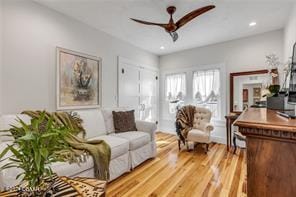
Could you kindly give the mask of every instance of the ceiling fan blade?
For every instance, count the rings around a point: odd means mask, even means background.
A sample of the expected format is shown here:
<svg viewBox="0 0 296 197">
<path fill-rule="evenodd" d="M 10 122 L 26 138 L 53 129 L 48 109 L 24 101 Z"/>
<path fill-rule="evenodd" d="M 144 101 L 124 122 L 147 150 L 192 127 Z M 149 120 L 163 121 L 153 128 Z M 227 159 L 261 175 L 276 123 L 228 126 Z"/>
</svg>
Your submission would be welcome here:
<svg viewBox="0 0 296 197">
<path fill-rule="evenodd" d="M 176 22 L 177 29 L 176 30 L 178 29 L 196 17 L 216 7 L 213 5 L 208 5 L 210 6 L 206 6 L 193 11 L 184 16 Z"/>
<path fill-rule="evenodd" d="M 139 23 L 147 25 L 152 25 L 159 26 L 165 28 L 166 28 L 167 24 L 163 24 L 150 22 L 140 20 L 132 18 L 129 18 L 132 20 Z"/>
<path fill-rule="evenodd" d="M 177 32 L 169 32 L 169 33 L 172 38 L 174 43 L 178 38 L 178 36 Z"/>
</svg>

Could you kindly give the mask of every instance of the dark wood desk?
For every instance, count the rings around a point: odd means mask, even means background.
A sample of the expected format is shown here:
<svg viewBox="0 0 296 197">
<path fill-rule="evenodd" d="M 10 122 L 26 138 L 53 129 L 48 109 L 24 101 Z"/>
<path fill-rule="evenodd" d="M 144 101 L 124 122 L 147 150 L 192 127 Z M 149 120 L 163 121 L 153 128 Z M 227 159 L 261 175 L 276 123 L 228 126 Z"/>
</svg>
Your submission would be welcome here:
<svg viewBox="0 0 296 197">
<path fill-rule="evenodd" d="M 246 136 L 247 156 L 247 195 L 251 197 L 281 197 L 296 196 L 296 119 L 289 119 L 279 116 L 275 111 L 262 108 L 249 108 L 240 115 L 234 123 L 234 125 L 239 127 L 239 131 Z"/>
<path fill-rule="evenodd" d="M 227 151 L 229 151 L 231 149 L 232 145 L 232 126 L 233 122 L 237 119 L 239 115 L 236 113 L 231 113 L 225 116 L 226 122 L 226 130 L 227 146 Z"/>
</svg>

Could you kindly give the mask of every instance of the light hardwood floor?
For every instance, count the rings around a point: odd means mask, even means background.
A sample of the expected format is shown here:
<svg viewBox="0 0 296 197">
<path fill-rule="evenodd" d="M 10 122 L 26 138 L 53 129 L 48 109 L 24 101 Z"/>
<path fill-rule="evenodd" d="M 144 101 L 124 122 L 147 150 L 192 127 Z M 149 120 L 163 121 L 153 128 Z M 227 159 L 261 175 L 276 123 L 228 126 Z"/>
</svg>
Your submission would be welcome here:
<svg viewBox="0 0 296 197">
<path fill-rule="evenodd" d="M 153 197 L 160 196 L 166 196 L 170 197 L 179 196 L 246 196 L 246 155 L 245 150 L 238 149 L 236 155 L 226 151 L 226 146 L 221 144 L 211 144 L 209 152 L 205 154 L 202 147 L 198 146 L 194 151 L 187 152 L 185 149 L 179 152 L 177 142 L 176 136 L 158 132 L 157 135 L 157 149 L 158 153 L 156 158 L 146 161 L 131 172 L 126 174 L 107 185 L 107 196 L 119 196 L 130 197 L 137 196 L 142 197 L 149 196 Z"/>
</svg>

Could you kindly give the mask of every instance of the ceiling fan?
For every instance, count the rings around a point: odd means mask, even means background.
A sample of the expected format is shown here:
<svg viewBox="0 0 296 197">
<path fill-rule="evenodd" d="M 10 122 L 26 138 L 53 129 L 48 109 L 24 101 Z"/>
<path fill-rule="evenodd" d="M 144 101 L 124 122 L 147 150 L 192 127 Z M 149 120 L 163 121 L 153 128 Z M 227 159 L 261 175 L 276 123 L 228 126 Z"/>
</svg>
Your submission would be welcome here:
<svg viewBox="0 0 296 197">
<path fill-rule="evenodd" d="M 174 6 L 169 6 L 167 9 L 167 11 L 170 15 L 169 23 L 167 24 L 157 23 L 144 21 L 132 18 L 129 18 L 132 20 L 139 23 L 147 25 L 152 25 L 159 26 L 163 28 L 169 33 L 173 40 L 174 43 L 178 38 L 178 35 L 176 31 L 187 23 L 192 20 L 196 17 L 216 7 L 213 5 L 209 5 L 195 10 L 191 12 L 184 16 L 175 23 L 172 16 L 176 10 L 176 7 Z"/>
</svg>

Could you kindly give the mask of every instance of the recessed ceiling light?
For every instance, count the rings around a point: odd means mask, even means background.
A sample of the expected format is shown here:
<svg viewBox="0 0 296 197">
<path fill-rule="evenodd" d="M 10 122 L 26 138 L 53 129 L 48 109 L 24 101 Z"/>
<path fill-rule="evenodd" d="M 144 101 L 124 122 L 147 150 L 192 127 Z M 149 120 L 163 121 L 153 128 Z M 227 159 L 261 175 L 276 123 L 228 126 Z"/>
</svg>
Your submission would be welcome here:
<svg viewBox="0 0 296 197">
<path fill-rule="evenodd" d="M 258 23 L 254 22 L 250 22 L 252 23 L 249 23 L 250 28 L 251 27 L 256 25 Z"/>
<path fill-rule="evenodd" d="M 166 48 L 163 46 L 161 46 L 160 49 L 163 50 Z"/>
</svg>

